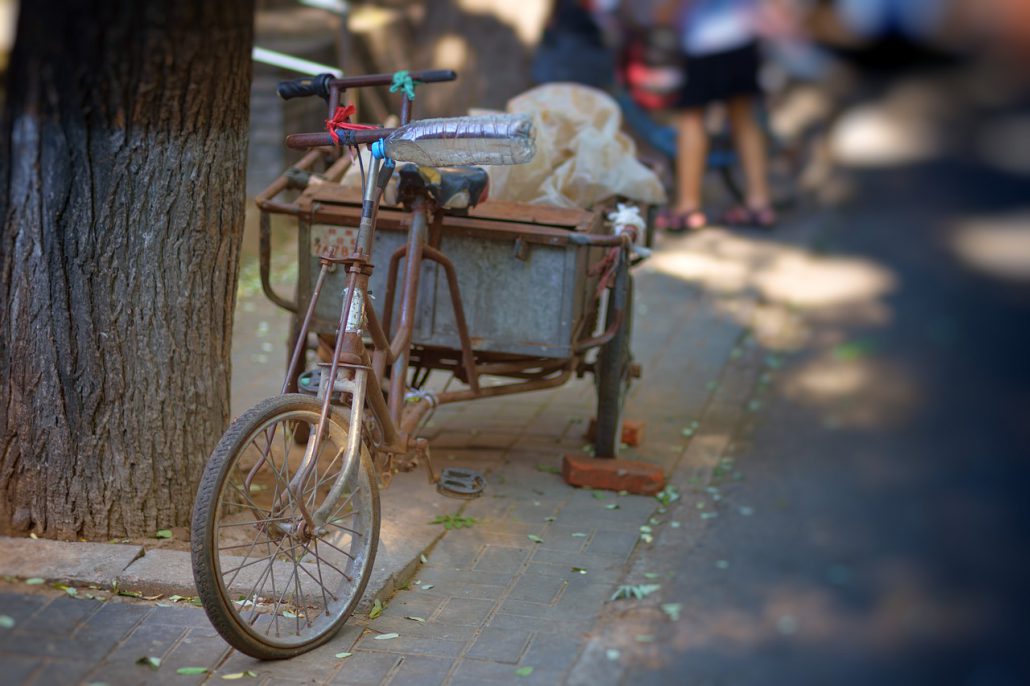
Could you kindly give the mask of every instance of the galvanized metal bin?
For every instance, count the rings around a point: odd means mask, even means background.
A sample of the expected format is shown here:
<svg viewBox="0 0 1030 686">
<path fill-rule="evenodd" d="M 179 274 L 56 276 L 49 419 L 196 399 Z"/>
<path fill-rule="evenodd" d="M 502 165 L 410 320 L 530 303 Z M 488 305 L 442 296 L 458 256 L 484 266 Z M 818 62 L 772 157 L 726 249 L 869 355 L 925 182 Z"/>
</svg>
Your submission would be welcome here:
<svg viewBox="0 0 1030 686">
<path fill-rule="evenodd" d="M 575 340 L 591 335 L 594 312 L 587 312 L 598 278 L 589 274 L 588 266 L 601 257 L 603 249 L 577 244 L 577 236 L 604 231 L 601 212 L 506 203 L 485 203 L 464 216 L 441 215 L 430 226 L 428 244 L 440 250 L 454 264 L 468 328 L 475 352 L 561 359 L 573 356 Z M 355 192 L 333 185 L 323 185 L 307 190 L 297 204 L 301 207 L 298 239 L 301 258 L 298 282 L 299 303 L 309 298 L 319 267 L 319 256 L 331 245 L 339 256 L 353 249 L 360 213 L 360 202 Z M 423 261 L 413 339 L 415 346 L 461 350 L 445 269 L 438 263 Z M 386 308 L 389 262 L 396 251 L 404 246 L 411 217 L 400 208 L 382 207 L 379 212 L 373 255 L 374 272 L 369 286 L 376 312 L 382 319 Z M 342 269 L 330 274 L 317 304 L 313 330 L 325 334 L 336 333 L 344 281 Z M 391 330 L 395 329 L 399 306 L 396 302 Z"/>
</svg>

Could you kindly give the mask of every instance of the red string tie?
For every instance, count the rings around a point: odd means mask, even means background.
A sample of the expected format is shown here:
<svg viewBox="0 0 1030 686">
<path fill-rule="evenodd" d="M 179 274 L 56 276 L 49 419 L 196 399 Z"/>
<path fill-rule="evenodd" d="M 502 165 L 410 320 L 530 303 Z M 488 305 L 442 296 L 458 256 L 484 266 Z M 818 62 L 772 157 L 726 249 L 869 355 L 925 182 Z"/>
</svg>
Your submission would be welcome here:
<svg viewBox="0 0 1030 686">
<path fill-rule="evenodd" d="M 336 146 L 340 144 L 338 129 L 351 130 L 366 130 L 380 128 L 376 126 L 349 122 L 348 119 L 355 113 L 356 109 L 352 103 L 344 107 L 338 107 L 331 119 L 326 120 L 325 126 Z"/>
</svg>

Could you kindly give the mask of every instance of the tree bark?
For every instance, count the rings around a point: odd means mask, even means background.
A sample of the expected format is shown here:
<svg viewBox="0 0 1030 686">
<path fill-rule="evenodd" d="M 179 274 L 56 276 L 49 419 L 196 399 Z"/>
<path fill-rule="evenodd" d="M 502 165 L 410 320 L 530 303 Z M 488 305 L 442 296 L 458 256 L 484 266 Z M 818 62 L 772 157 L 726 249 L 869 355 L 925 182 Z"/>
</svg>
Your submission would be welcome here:
<svg viewBox="0 0 1030 686">
<path fill-rule="evenodd" d="M 137 535 L 187 523 L 203 463 L 222 432 L 229 416 L 230 341 L 243 219 L 245 165 L 254 0 L 95 0 L 59 4 L 23 2 L 8 77 L 7 99 L 0 137 L 0 510 L 0 532 L 33 532 L 58 538 Z"/>
</svg>

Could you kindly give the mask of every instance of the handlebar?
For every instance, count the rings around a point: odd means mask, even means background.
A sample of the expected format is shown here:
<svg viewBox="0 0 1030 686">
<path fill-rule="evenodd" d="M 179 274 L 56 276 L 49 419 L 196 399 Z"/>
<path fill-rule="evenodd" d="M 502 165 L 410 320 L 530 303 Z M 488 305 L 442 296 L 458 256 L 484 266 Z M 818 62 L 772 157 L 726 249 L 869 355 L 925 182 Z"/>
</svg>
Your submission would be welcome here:
<svg viewBox="0 0 1030 686">
<path fill-rule="evenodd" d="M 280 82 L 276 90 L 280 98 L 288 100 L 293 98 L 316 95 L 328 100 L 331 88 L 342 89 L 391 85 L 394 77 L 393 73 L 363 75 L 351 77 L 336 78 L 331 74 L 325 74 Z M 457 76 L 455 70 L 424 70 L 409 73 L 413 81 L 420 83 L 436 83 L 456 80 Z"/>
<path fill-rule="evenodd" d="M 286 137 L 286 146 L 292 149 L 305 149 L 338 145 L 347 146 L 365 145 L 383 139 L 396 129 L 389 128 L 378 128 L 363 130 L 337 130 L 340 143 L 335 142 L 328 132 L 306 133 L 291 134 Z"/>
</svg>

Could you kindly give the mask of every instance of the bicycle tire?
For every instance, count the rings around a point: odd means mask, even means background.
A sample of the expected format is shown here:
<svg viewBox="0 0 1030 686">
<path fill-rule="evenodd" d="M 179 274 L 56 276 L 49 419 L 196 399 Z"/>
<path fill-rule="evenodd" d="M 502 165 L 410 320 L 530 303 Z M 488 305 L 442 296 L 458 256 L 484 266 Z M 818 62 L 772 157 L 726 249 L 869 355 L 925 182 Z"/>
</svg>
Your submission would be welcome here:
<svg viewBox="0 0 1030 686">
<path fill-rule="evenodd" d="M 232 647 L 259 659 L 285 659 L 313 649 L 329 641 L 346 621 L 362 597 L 373 568 L 378 541 L 380 521 L 379 499 L 373 465 L 363 435 L 359 463 L 347 470 L 350 474 L 337 478 L 344 470 L 342 452 L 349 422 L 334 408 L 330 415 L 328 429 L 313 463 L 312 477 L 307 478 L 298 493 L 312 511 L 328 500 L 328 492 L 338 483 L 351 487 L 350 494 L 313 536 L 305 536 L 295 493 L 284 486 L 290 481 L 291 450 L 298 451 L 289 429 L 302 422 L 315 427 L 321 410 L 320 400 L 302 394 L 288 394 L 266 399 L 235 420 L 223 436 L 205 467 L 193 512 L 191 547 L 194 577 L 202 604 L 213 626 Z M 250 556 L 257 546 L 264 546 L 267 556 L 250 563 Z M 309 576 L 317 585 L 310 597 L 303 592 Z M 257 573 L 258 579 L 247 593 L 234 598 Z M 253 535 L 250 544 L 223 545 Z M 280 626 L 289 623 L 297 628 L 292 636 Z M 246 472 L 254 478 L 238 482 L 240 474 Z M 323 463 L 334 447 L 338 450 L 331 461 Z M 247 464 L 262 451 L 266 457 L 253 460 L 257 467 Z M 267 566 L 240 572 L 264 561 Z M 276 587 L 276 570 L 280 572 L 281 589 Z M 282 448 L 276 435 L 282 425 Z M 340 464 L 334 477 L 331 470 L 338 459 Z M 239 552 L 228 552 L 247 548 L 241 562 Z M 335 508 L 345 489 L 331 504 Z M 335 585 L 324 579 L 338 577 Z M 351 529 L 339 524 L 348 519 Z M 223 572 L 223 564 L 236 565 Z M 325 463 L 324 477 L 319 471 Z"/>
<path fill-rule="evenodd" d="M 616 277 L 616 282 L 609 296 L 606 323 L 614 316 L 615 303 L 619 290 L 624 288 L 625 306 L 625 315 L 620 327 L 612 338 L 600 348 L 595 362 L 594 373 L 597 397 L 596 418 L 594 436 L 594 453 L 595 457 L 610 458 L 618 457 L 621 445 L 622 421 L 623 409 L 630 382 L 631 355 L 630 344 L 632 329 L 632 308 L 633 290 L 632 277 L 629 273 L 628 266 L 624 263 Z"/>
</svg>

